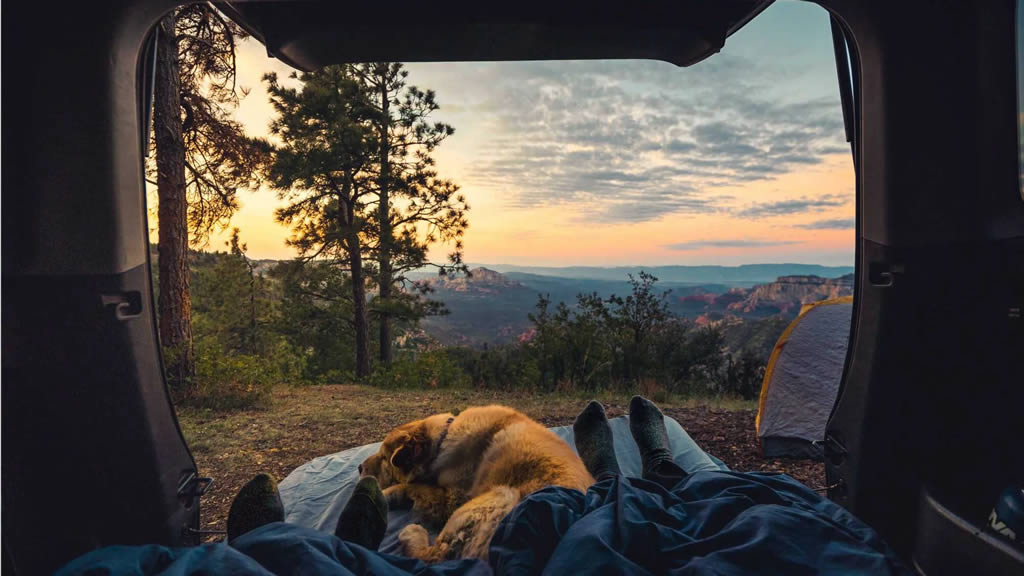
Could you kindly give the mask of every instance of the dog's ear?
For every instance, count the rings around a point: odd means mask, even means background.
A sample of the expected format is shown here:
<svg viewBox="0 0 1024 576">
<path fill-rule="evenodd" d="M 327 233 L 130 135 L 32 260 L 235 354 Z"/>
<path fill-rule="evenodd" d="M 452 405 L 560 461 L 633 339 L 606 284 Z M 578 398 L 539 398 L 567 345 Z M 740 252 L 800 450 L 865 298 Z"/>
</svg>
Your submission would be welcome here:
<svg viewBox="0 0 1024 576">
<path fill-rule="evenodd" d="M 400 445 L 392 454 L 390 461 L 393 466 L 405 472 L 409 472 L 418 464 L 422 463 L 427 459 L 430 440 L 428 435 L 426 434 L 425 427 L 420 427 L 415 430 L 404 439 Z"/>
</svg>

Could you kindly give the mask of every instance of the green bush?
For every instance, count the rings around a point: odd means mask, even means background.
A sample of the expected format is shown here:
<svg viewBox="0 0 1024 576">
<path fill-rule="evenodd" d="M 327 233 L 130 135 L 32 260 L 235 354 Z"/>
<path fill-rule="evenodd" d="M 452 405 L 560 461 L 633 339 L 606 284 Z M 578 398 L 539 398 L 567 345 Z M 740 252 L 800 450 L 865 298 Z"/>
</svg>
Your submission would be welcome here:
<svg viewBox="0 0 1024 576">
<path fill-rule="evenodd" d="M 266 360 L 271 368 L 273 377 L 280 382 L 293 385 L 310 383 L 305 377 L 306 369 L 306 358 L 284 339 L 280 339 L 275 344 L 273 349 L 268 352 Z"/>
<path fill-rule="evenodd" d="M 354 372 L 346 370 L 332 369 L 322 372 L 312 371 L 307 367 L 305 382 L 317 385 L 348 384 L 356 381 Z"/>
<path fill-rule="evenodd" d="M 451 388 L 468 387 L 472 384 L 469 375 L 443 350 L 436 350 L 406 355 L 396 359 L 389 368 L 378 369 L 371 377 L 370 384 L 385 387 L 408 388 Z"/>
<path fill-rule="evenodd" d="M 766 369 L 766 363 L 754 353 L 749 351 L 744 351 L 735 358 L 731 355 L 727 356 L 727 361 L 724 371 L 724 376 L 721 381 L 720 392 L 725 395 L 736 396 L 746 400 L 758 399 Z"/>
<path fill-rule="evenodd" d="M 185 348 L 181 346 L 176 347 L 170 346 L 162 346 L 162 352 L 164 373 L 164 377 L 173 402 L 175 403 L 182 402 L 194 395 L 193 385 L 195 381 L 194 376 L 188 376 L 174 373 L 172 367 L 178 366 L 182 356 L 185 352 Z"/>
<path fill-rule="evenodd" d="M 270 360 L 256 356 L 226 353 L 216 343 L 205 341 L 197 343 L 195 348 L 196 364 L 196 372 L 193 393 L 190 397 L 182 399 L 184 403 L 215 410 L 233 410 L 264 407 L 270 405 L 272 387 L 281 380 L 280 367 Z"/>
<path fill-rule="evenodd" d="M 473 386 L 480 388 L 493 388 L 505 390 L 536 390 L 541 385 L 542 376 L 535 357 L 530 350 L 518 345 L 496 347 L 479 350 L 463 347 L 444 348 L 443 352 L 467 374 Z"/>
<path fill-rule="evenodd" d="M 308 263 L 301 261 L 288 261 L 280 263 L 270 270 L 269 276 L 276 284 L 280 297 L 275 309 L 276 315 L 272 327 L 275 333 L 284 338 L 294 350 L 300 351 L 304 360 L 302 380 L 319 384 L 350 383 L 356 367 L 355 352 L 355 335 L 352 325 L 351 278 L 335 267 L 325 263 Z M 373 334 L 377 324 L 371 324 L 369 332 Z M 372 358 L 377 351 L 371 348 L 369 352 Z"/>
</svg>

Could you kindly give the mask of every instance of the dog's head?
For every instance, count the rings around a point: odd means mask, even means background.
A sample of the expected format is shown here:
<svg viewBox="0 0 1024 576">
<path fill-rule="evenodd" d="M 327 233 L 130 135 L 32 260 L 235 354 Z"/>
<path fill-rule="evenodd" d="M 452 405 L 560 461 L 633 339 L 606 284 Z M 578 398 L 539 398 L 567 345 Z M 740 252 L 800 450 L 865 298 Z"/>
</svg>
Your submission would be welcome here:
<svg viewBox="0 0 1024 576">
<path fill-rule="evenodd" d="M 436 456 L 433 452 L 437 449 L 441 434 L 447 427 L 450 414 L 440 414 L 421 420 L 414 421 L 396 428 L 388 434 L 377 453 L 365 460 L 359 467 L 360 474 L 376 476 L 381 488 L 426 479 L 430 474 L 430 464 Z"/>
</svg>

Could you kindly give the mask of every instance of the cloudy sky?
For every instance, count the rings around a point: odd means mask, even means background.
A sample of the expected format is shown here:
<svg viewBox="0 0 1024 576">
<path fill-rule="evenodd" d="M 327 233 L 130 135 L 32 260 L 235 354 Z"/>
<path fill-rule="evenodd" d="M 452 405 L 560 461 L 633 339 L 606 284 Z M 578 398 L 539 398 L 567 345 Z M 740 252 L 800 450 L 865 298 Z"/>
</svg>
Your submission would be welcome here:
<svg viewBox="0 0 1024 576">
<path fill-rule="evenodd" d="M 437 150 L 440 173 L 460 183 L 472 207 L 465 251 L 469 262 L 530 265 L 727 264 L 774 262 L 853 264 L 854 180 L 849 148 L 844 137 L 828 19 L 824 9 L 806 2 L 778 2 L 726 42 L 723 52 L 687 69 L 655 61 L 589 61 L 409 64 L 409 83 L 436 91 L 441 108 L 436 117 L 455 126 L 457 132 Z M 272 191 L 241 192 L 242 209 L 233 219 L 254 258 L 287 258 L 294 254 L 284 243 L 289 231 L 273 222 L 273 211 L 279 202 Z M 267 57 L 262 46 L 252 41 L 241 47 L 240 84 L 251 90 L 237 113 L 251 135 L 264 135 L 272 112 L 259 78 L 267 71 L 289 72 L 288 67 Z M 210 248 L 219 248 L 223 238 L 216 238 Z"/>
</svg>

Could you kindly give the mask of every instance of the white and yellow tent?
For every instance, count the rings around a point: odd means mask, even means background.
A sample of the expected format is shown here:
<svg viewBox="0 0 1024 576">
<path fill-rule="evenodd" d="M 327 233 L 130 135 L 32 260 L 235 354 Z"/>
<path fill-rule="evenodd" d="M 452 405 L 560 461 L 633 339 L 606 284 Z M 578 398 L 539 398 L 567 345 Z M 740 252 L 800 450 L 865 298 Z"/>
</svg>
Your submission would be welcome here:
<svg viewBox="0 0 1024 576">
<path fill-rule="evenodd" d="M 807 304 L 781 335 L 773 350 L 764 376 L 756 421 L 757 433 L 762 456 L 766 458 L 787 457 L 821 459 L 822 453 L 817 441 L 823 440 L 827 421 L 835 402 L 844 367 L 849 338 L 853 298 L 849 296 Z"/>
</svg>

